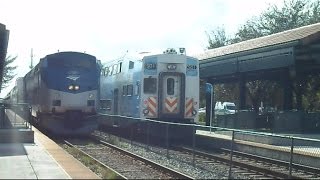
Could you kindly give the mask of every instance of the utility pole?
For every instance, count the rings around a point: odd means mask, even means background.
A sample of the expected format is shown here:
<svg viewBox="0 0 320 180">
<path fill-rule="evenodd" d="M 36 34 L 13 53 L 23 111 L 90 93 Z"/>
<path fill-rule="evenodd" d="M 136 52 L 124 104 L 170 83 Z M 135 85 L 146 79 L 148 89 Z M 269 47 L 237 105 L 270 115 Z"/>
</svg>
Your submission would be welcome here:
<svg viewBox="0 0 320 180">
<path fill-rule="evenodd" d="M 33 48 L 31 48 L 31 63 L 29 67 L 31 70 L 33 67 L 33 55 L 34 57 L 33 52 Z"/>
</svg>

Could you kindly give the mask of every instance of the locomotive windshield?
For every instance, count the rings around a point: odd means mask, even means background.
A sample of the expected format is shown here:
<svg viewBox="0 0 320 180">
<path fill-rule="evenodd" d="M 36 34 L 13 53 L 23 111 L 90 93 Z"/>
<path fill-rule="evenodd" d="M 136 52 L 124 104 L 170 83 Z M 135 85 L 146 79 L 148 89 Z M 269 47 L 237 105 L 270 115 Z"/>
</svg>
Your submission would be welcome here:
<svg viewBox="0 0 320 180">
<path fill-rule="evenodd" d="M 152 94 L 156 93 L 157 89 L 156 82 L 157 84 L 157 79 L 155 78 L 145 78 L 144 81 L 144 93 L 147 93 Z"/>
<path fill-rule="evenodd" d="M 82 55 L 76 56 L 72 55 L 74 56 L 68 56 L 50 57 L 48 59 L 48 65 L 51 67 L 64 67 L 68 68 L 72 67 L 79 68 L 83 68 L 90 69 L 95 68 L 95 58 L 94 58 L 90 56 L 86 56 Z"/>
</svg>

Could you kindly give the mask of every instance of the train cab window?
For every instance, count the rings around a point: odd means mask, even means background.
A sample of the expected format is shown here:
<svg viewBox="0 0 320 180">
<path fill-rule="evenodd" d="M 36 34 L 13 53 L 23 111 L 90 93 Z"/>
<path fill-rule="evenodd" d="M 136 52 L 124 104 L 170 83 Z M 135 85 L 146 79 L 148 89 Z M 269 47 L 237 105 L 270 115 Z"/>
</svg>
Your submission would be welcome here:
<svg viewBox="0 0 320 180">
<path fill-rule="evenodd" d="M 170 95 L 174 95 L 174 79 L 172 78 L 168 78 L 167 81 L 167 94 Z"/>
<path fill-rule="evenodd" d="M 133 61 L 129 61 L 129 69 L 133 69 L 134 67 L 134 62 Z"/>
<path fill-rule="evenodd" d="M 133 85 L 131 84 L 129 85 L 127 85 L 127 94 L 128 96 L 132 96 L 133 94 Z"/>
<path fill-rule="evenodd" d="M 100 102 L 100 108 L 104 110 L 111 110 L 112 101 L 109 99 L 101 99 Z"/>
<path fill-rule="evenodd" d="M 126 85 L 123 86 L 122 94 L 123 96 L 127 95 L 128 92 L 126 91 L 128 90 Z"/>
<path fill-rule="evenodd" d="M 144 88 L 143 86 L 144 93 L 146 93 L 153 94 L 157 92 L 157 88 L 156 83 L 157 85 L 157 79 L 155 78 L 144 78 Z"/>
<path fill-rule="evenodd" d="M 111 67 L 108 67 L 107 76 L 111 76 L 112 75 L 114 70 L 113 66 L 109 66 Z"/>
</svg>

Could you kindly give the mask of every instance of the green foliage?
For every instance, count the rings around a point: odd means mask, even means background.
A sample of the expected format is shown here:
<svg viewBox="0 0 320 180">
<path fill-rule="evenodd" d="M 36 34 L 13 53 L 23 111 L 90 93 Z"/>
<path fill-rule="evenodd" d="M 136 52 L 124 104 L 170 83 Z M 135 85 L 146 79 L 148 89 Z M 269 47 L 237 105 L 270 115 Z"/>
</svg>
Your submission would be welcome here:
<svg viewBox="0 0 320 180">
<path fill-rule="evenodd" d="M 12 63 L 16 60 L 17 56 L 13 57 L 9 56 L 7 56 L 6 60 L 5 58 L 3 73 L 2 85 L 1 89 L 6 88 L 11 80 L 17 75 L 13 72 L 16 70 L 17 66 L 12 66 Z"/>
<path fill-rule="evenodd" d="M 315 111 L 320 110 L 320 77 L 319 73 L 318 75 L 311 75 L 307 76 L 306 81 L 302 81 L 296 86 L 301 87 L 301 91 L 304 92 L 302 98 L 302 104 L 303 108 L 307 111 Z"/>
<path fill-rule="evenodd" d="M 264 102 L 265 105 L 270 105 L 274 107 L 275 106 L 279 107 L 281 106 L 281 102 L 277 101 L 279 100 L 278 95 L 279 97 L 280 88 L 279 84 L 276 82 L 265 80 L 266 81 L 256 80 L 247 83 L 246 86 L 248 90 L 248 95 L 252 105 L 255 110 L 258 111 L 258 108 L 260 104 L 260 102 Z"/>
<path fill-rule="evenodd" d="M 225 29 L 222 27 L 218 27 L 216 30 L 211 32 L 211 36 L 207 33 L 209 45 L 208 49 L 216 48 L 230 44 L 229 43 L 229 38 L 226 37 Z M 213 36 L 213 38 L 210 37 Z"/>
<path fill-rule="evenodd" d="M 206 113 L 199 113 L 199 124 L 205 124 L 206 118 Z"/>
<path fill-rule="evenodd" d="M 238 100 L 239 94 L 239 89 L 238 84 L 234 83 L 225 83 L 223 84 L 215 84 L 214 87 L 215 97 L 216 101 L 227 102 L 236 102 L 236 105 Z"/>
</svg>

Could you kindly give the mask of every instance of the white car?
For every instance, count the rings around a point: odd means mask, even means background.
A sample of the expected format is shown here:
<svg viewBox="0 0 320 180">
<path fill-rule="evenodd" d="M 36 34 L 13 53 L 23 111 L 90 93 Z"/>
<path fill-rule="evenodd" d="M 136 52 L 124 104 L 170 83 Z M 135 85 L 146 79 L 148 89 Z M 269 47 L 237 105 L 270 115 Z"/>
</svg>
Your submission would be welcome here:
<svg viewBox="0 0 320 180">
<path fill-rule="evenodd" d="M 199 108 L 198 112 L 201 113 L 206 113 L 206 107 L 202 107 L 204 108 Z"/>
</svg>

